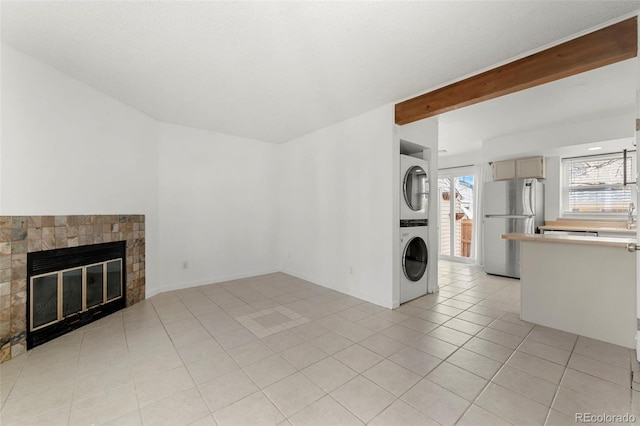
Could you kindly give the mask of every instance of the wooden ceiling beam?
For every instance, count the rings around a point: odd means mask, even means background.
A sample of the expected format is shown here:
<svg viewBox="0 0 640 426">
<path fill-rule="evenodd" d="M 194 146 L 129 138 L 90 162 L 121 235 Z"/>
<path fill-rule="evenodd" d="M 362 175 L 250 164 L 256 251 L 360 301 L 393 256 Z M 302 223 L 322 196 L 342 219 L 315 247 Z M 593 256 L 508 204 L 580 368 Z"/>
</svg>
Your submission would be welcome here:
<svg viewBox="0 0 640 426">
<path fill-rule="evenodd" d="M 637 16 L 512 62 L 402 102 L 395 105 L 395 121 L 399 126 L 437 115 L 456 109 L 560 79 L 637 56 L 638 41 Z"/>
</svg>

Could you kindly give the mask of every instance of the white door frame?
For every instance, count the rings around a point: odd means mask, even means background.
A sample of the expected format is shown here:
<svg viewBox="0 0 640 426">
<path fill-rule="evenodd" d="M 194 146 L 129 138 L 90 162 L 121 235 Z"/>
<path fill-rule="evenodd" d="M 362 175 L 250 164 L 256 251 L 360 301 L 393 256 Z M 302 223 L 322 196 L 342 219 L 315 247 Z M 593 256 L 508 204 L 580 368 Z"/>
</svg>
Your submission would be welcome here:
<svg viewBox="0 0 640 426">
<path fill-rule="evenodd" d="M 455 230 L 455 226 L 450 226 L 450 255 L 442 255 L 440 247 L 441 241 L 441 211 L 440 204 L 442 201 L 438 191 L 436 191 L 438 195 L 437 216 L 438 238 L 438 246 L 437 255 L 439 259 L 449 260 L 464 263 L 474 264 L 477 260 L 473 255 L 478 250 L 472 249 L 472 254 L 469 258 L 462 257 L 453 255 L 455 245 L 454 240 Z M 465 166 L 438 170 L 438 178 L 449 178 L 453 187 L 453 178 L 461 176 L 474 176 L 474 216 L 478 210 L 476 208 L 478 200 L 478 191 L 476 190 L 479 179 L 476 167 L 472 166 Z M 477 244 L 477 232 L 476 228 L 479 224 L 478 218 L 474 217 L 473 221 L 472 238 L 472 248 Z M 453 212 L 455 205 L 455 194 L 452 193 L 449 201 L 451 206 L 450 211 Z"/>
<path fill-rule="evenodd" d="M 640 160 L 640 147 L 640 56 L 636 56 L 636 120 L 635 124 L 636 134 L 636 169 Z M 636 251 L 636 358 L 640 363 L 640 279 L 640 251 Z M 636 194 L 638 194 L 638 187 L 640 184 L 639 172 L 636 170 L 635 183 L 636 181 Z M 636 229 L 636 244 L 640 244 L 640 227 Z M 638 40 L 640 43 L 640 27 L 638 27 Z M 636 197 L 638 204 L 640 204 L 640 197 Z M 640 213 L 636 216 L 640 219 Z"/>
</svg>

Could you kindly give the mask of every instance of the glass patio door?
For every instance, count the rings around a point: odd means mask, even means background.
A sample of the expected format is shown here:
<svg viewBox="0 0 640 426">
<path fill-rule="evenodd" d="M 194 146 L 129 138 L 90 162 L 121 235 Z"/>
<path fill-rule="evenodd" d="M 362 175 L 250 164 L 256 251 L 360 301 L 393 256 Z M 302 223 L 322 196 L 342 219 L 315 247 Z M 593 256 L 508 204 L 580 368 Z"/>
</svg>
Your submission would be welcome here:
<svg viewBox="0 0 640 426">
<path fill-rule="evenodd" d="M 473 238 L 474 214 L 474 186 L 476 179 L 472 173 L 467 174 L 457 173 L 445 173 L 448 171 L 440 171 L 438 182 L 439 218 L 438 222 L 439 232 L 439 257 L 446 259 L 464 262 L 474 262 Z"/>
</svg>

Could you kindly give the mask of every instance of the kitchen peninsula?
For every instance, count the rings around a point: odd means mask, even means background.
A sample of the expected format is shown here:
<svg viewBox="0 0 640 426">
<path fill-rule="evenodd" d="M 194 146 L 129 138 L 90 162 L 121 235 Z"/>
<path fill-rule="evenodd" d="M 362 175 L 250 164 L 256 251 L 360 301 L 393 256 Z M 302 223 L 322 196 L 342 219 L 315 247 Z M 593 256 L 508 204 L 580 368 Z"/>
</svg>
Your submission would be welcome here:
<svg viewBox="0 0 640 426">
<path fill-rule="evenodd" d="M 528 234 L 505 234 L 502 239 L 521 241 L 521 319 L 531 322 L 630 348 L 635 348 L 636 314 L 636 255 L 626 251 L 626 243 L 635 242 L 635 238 Z"/>
</svg>

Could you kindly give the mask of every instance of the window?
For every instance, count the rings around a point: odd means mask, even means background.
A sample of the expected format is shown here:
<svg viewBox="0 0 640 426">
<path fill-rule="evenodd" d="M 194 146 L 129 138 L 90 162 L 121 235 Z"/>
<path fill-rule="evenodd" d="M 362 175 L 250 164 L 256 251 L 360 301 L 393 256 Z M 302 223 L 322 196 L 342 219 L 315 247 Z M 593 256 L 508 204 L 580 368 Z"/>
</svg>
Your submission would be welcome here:
<svg viewBox="0 0 640 426">
<path fill-rule="evenodd" d="M 629 205 L 632 200 L 632 186 L 625 183 L 624 157 L 622 153 L 609 154 L 581 157 L 562 159 L 563 171 L 563 214 L 627 214 Z M 635 180 L 636 171 L 635 151 L 627 153 L 626 178 L 627 182 Z"/>
</svg>

